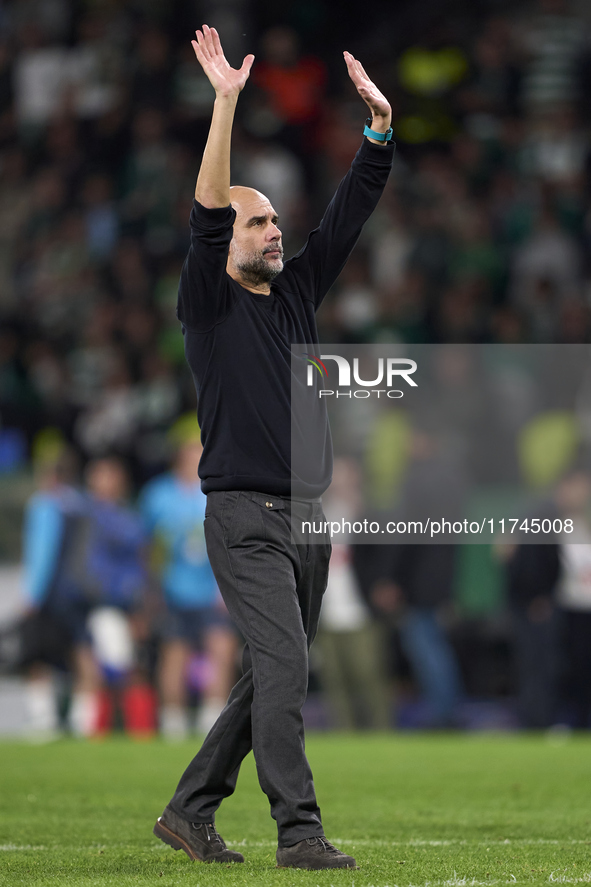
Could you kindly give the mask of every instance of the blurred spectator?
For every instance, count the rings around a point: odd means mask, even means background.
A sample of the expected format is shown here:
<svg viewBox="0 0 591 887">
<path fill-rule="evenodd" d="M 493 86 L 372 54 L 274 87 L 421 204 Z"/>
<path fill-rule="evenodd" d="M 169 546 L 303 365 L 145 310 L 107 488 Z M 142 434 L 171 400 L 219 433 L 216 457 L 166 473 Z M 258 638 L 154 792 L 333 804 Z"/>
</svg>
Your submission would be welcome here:
<svg viewBox="0 0 591 887">
<path fill-rule="evenodd" d="M 41 636 L 42 644 L 36 637 L 29 655 L 31 661 L 26 694 L 30 732 L 39 738 L 50 738 L 57 734 L 60 724 L 52 673 L 47 664 L 60 664 L 73 669 L 74 681 L 69 717 L 70 727 L 74 735 L 87 736 L 94 732 L 98 716 L 97 693 L 100 683 L 100 675 L 93 652 L 87 621 L 94 597 L 93 580 L 85 568 L 87 563 L 89 528 L 88 514 L 84 497 L 73 485 L 73 464 L 71 455 L 65 451 L 40 467 L 39 490 L 28 503 L 24 530 L 25 596 L 38 628 L 31 634 Z"/>
<path fill-rule="evenodd" d="M 556 328 L 558 315 L 563 303 L 578 294 L 580 286 L 581 260 L 575 240 L 559 228 L 556 218 L 549 208 L 545 208 L 541 212 L 531 236 L 515 252 L 511 297 L 515 306 L 524 312 L 528 320 L 532 339 L 539 342 L 552 341 L 553 332 Z"/>
<path fill-rule="evenodd" d="M 0 166 L 0 317 L 15 311 L 17 304 L 16 282 L 12 273 L 12 264 L 19 241 L 30 214 L 33 188 L 28 172 L 25 152 L 17 147 L 4 152 Z"/>
<path fill-rule="evenodd" d="M 101 689 L 106 682 L 122 692 L 121 703 L 125 725 L 135 732 L 149 732 L 155 728 L 154 710 L 151 722 L 141 724 L 137 718 L 138 696 L 143 690 L 130 684 L 135 660 L 131 618 L 141 605 L 146 588 L 147 577 L 143 554 L 146 538 L 140 518 L 122 504 L 129 488 L 124 466 L 117 459 L 107 458 L 90 463 L 86 471 L 88 496 L 72 486 L 72 457 L 65 451 L 42 467 L 40 490 L 29 503 L 25 528 L 24 549 L 27 580 L 26 591 L 31 614 L 25 631 L 30 650 L 25 657 L 30 663 L 27 691 L 31 731 L 39 738 L 56 734 L 60 725 L 52 675 L 47 666 L 58 664 L 64 669 L 72 669 L 74 682 L 69 714 L 70 728 L 75 735 L 90 736 L 109 725 L 102 712 Z M 144 686 L 143 695 L 151 699 L 151 691 Z"/>
<path fill-rule="evenodd" d="M 275 118 L 277 137 L 289 148 L 293 149 L 308 169 L 312 153 L 318 141 L 317 128 L 321 120 L 323 95 L 326 88 L 327 76 L 326 67 L 321 59 L 312 55 L 301 55 L 297 32 L 284 26 L 274 26 L 262 35 L 262 57 L 253 71 L 254 82 L 260 89 L 266 100 L 268 109 Z M 250 125 L 254 134 L 269 135 L 268 124 L 266 133 L 259 125 L 257 133 L 253 127 L 257 118 Z M 258 119 L 262 116 L 259 110 Z"/>
<path fill-rule="evenodd" d="M 152 227 L 162 224 L 169 216 L 171 209 L 171 200 L 176 196 L 171 191 L 170 182 L 173 158 L 171 146 L 166 138 L 166 119 L 160 108 L 148 107 L 138 111 L 132 122 L 132 146 L 125 169 L 123 182 L 124 196 L 122 210 L 126 231 L 135 236 L 145 235 Z"/>
<path fill-rule="evenodd" d="M 390 725 L 390 694 L 385 669 L 384 639 L 361 594 L 352 559 L 351 545 L 345 542 L 333 545 L 327 589 L 324 596 L 316 644 L 320 654 L 319 675 L 331 711 L 333 727 L 350 730 L 356 728 L 387 729 Z M 353 521 L 359 516 L 360 496 L 360 483 L 359 470 L 354 460 L 339 458 L 335 460 L 330 493 L 324 498 L 323 509 L 328 520 Z"/>
<path fill-rule="evenodd" d="M 111 260 L 108 271 L 110 289 L 121 304 L 149 303 L 152 283 L 146 258 L 140 242 L 136 239 L 131 237 L 120 238 Z"/>
<path fill-rule="evenodd" d="M 49 39 L 61 42 L 66 39 L 71 22 L 71 7 L 67 0 L 25 0 L 19 0 L 18 3 L 10 4 L 8 12 L 8 21 L 11 31 L 18 37 L 22 38 L 24 31 L 34 23 L 41 33 Z"/>
<path fill-rule="evenodd" d="M 575 530 L 549 536 L 545 544 L 500 544 L 497 552 L 506 565 L 507 595 L 512 610 L 518 706 L 522 725 L 533 729 L 546 728 L 558 723 L 587 729 L 591 715 L 591 694 L 588 688 L 591 672 L 589 616 L 591 612 L 591 593 L 587 576 L 591 565 L 591 531 L 587 512 L 591 497 L 591 477 L 586 469 L 576 462 L 558 482 L 551 494 L 529 509 L 528 519 L 574 520 Z"/>
<path fill-rule="evenodd" d="M 85 130 L 85 150 L 89 166 L 100 169 L 107 170 L 114 175 L 118 176 L 125 161 L 129 145 L 129 135 L 128 104 L 124 97 L 120 95 L 112 108 L 86 123 Z"/>
<path fill-rule="evenodd" d="M 202 143 L 207 138 L 208 124 L 215 95 L 210 83 L 200 66 L 195 64 L 195 56 L 191 44 L 187 43 L 178 54 L 178 60 L 174 73 L 172 85 L 174 104 L 174 113 L 173 122 L 175 130 L 187 143 Z"/>
<path fill-rule="evenodd" d="M 14 85 L 15 110 L 21 133 L 25 142 L 29 144 L 36 142 L 41 135 L 44 127 L 55 114 L 63 109 L 66 101 L 68 82 L 67 50 L 64 46 L 48 42 L 38 24 L 32 18 L 20 32 L 20 49 L 15 60 Z"/>
<path fill-rule="evenodd" d="M 105 174 L 96 173 L 91 175 L 85 180 L 82 190 L 82 200 L 84 208 L 84 217 L 86 232 L 86 246 L 89 256 L 96 260 L 103 261 L 110 256 L 115 246 L 119 231 L 119 221 L 117 211 L 113 199 L 113 183 L 111 177 Z"/>
<path fill-rule="evenodd" d="M 508 112 L 516 112 L 520 86 L 521 74 L 515 45 L 512 37 L 509 23 L 502 18 L 493 18 L 485 24 L 481 33 L 474 42 L 472 55 L 471 74 L 468 82 L 460 91 L 459 97 L 462 108 L 471 118 L 468 122 L 472 129 L 482 131 L 483 126 L 494 126 L 494 117 Z"/>
<path fill-rule="evenodd" d="M 341 337 L 344 342 L 357 342 L 367 340 L 369 331 L 374 326 L 377 316 L 377 295 L 368 282 L 368 272 L 367 263 L 362 253 L 358 253 L 355 257 L 350 260 L 341 275 L 336 288 L 335 316 L 341 331 Z"/>
<path fill-rule="evenodd" d="M 76 42 L 69 54 L 68 70 L 73 109 L 78 117 L 86 119 L 100 116 L 115 107 L 123 68 L 123 58 L 121 49 L 107 33 L 107 20 L 97 11 L 82 16 L 78 25 Z"/>
<path fill-rule="evenodd" d="M 283 147 L 243 134 L 240 140 L 240 149 L 238 155 L 238 162 L 233 165 L 233 177 L 238 182 L 249 182 L 249 186 L 261 191 L 270 201 L 278 215 L 283 237 L 288 240 L 293 234 L 294 225 L 298 223 L 304 197 L 304 186 L 302 164 L 292 152 Z"/>
<path fill-rule="evenodd" d="M 79 124 L 68 110 L 53 116 L 46 129 L 43 142 L 43 160 L 46 165 L 55 169 L 60 175 L 66 187 L 68 198 L 71 200 L 80 183 L 84 169 L 85 159 L 80 134 Z"/>
<path fill-rule="evenodd" d="M 169 427 L 180 411 L 181 405 L 181 394 L 171 366 L 168 361 L 157 353 L 149 353 L 141 359 L 140 369 L 141 381 L 136 388 L 136 400 L 137 420 L 140 431 L 136 440 L 134 453 L 137 464 L 137 475 L 140 480 L 154 476 L 168 461 L 170 448 L 169 439 Z"/>
<path fill-rule="evenodd" d="M 161 700 L 160 729 L 165 737 L 173 739 L 184 737 L 188 731 L 187 684 L 189 662 L 192 650 L 200 649 L 207 656 L 208 668 L 196 727 L 199 731 L 208 732 L 225 704 L 234 680 L 237 651 L 237 638 L 222 601 L 207 557 L 204 532 L 205 496 L 201 491 L 198 469 L 202 450 L 199 440 L 194 437 L 180 444 L 172 471 L 155 478 L 144 487 L 140 499 L 140 508 L 153 541 L 153 560 L 159 571 L 166 609 L 162 630 L 158 669 L 158 686 Z"/>
<path fill-rule="evenodd" d="M 122 462 L 116 457 L 105 457 L 90 462 L 85 471 L 86 486 L 92 523 L 92 538 L 87 569 L 91 572 L 100 588 L 98 603 L 105 607 L 113 607 L 126 613 L 131 613 L 140 607 L 147 583 L 147 574 L 144 560 L 147 538 L 140 516 L 124 504 L 130 492 L 128 473 Z"/>
<path fill-rule="evenodd" d="M 148 582 L 146 559 L 147 536 L 140 517 L 125 504 L 129 491 L 129 477 L 124 465 L 118 458 L 106 457 L 90 462 L 85 471 L 91 537 L 85 569 L 96 585 L 94 605 L 88 617 L 88 627 L 96 661 L 101 670 L 101 683 L 112 692 L 103 691 L 95 729 L 101 733 L 113 726 L 113 710 L 121 709 L 124 726 L 131 734 L 152 734 L 156 727 L 156 708 L 152 691 L 135 668 L 136 662 L 134 630 L 142 626 L 138 619 L 142 610 Z"/>
<path fill-rule="evenodd" d="M 408 661 L 424 707 L 421 717 L 422 726 L 436 728 L 458 726 L 458 707 L 462 697 L 462 681 L 456 656 L 448 638 L 445 625 L 445 606 L 451 603 L 456 552 L 453 546 L 432 544 L 426 545 L 400 544 L 391 547 L 392 563 L 383 568 L 384 578 L 377 582 L 372 591 L 371 600 L 376 612 L 383 616 L 396 617 L 402 649 Z"/>
<path fill-rule="evenodd" d="M 578 65 L 588 38 L 585 22 L 572 10 L 568 0 L 538 0 L 536 7 L 517 24 L 516 35 L 527 58 L 522 88 L 524 105 L 532 112 L 541 108 L 554 107 L 577 98 L 578 88 Z"/>
<path fill-rule="evenodd" d="M 127 361 L 122 354 L 115 354 L 111 368 L 105 380 L 105 386 L 99 393 L 94 402 L 84 409 L 78 417 L 74 430 L 74 437 L 82 451 L 88 456 L 95 457 L 114 451 L 121 455 L 126 455 L 131 452 L 138 423 L 136 390 L 133 385 Z"/>
<path fill-rule="evenodd" d="M 462 681 L 456 655 L 447 634 L 446 623 L 452 604 L 457 558 L 457 546 L 450 544 L 415 544 L 403 540 L 392 545 L 376 547 L 375 555 L 379 562 L 376 579 L 370 592 L 370 601 L 375 611 L 388 619 L 395 618 L 400 634 L 401 645 L 421 694 L 424 705 L 423 725 L 433 727 L 449 727 L 457 724 L 458 708 L 463 692 Z M 401 514 L 406 520 L 414 520 L 426 514 L 444 515 L 452 522 L 461 513 L 462 493 L 462 475 L 453 456 L 449 459 L 433 432 L 416 428 L 412 438 L 412 459 L 402 499 Z"/>
<path fill-rule="evenodd" d="M 501 551 L 501 556 L 506 560 L 507 580 L 507 597 L 512 611 L 514 638 L 514 656 L 519 714 L 522 726 L 532 729 L 549 728 L 554 722 L 557 710 L 558 672 L 558 624 L 555 599 L 557 584 L 560 572 L 559 550 L 557 544 L 520 544 Z M 536 512 L 536 518 L 543 518 L 543 512 L 539 508 Z M 554 507 L 549 513 L 553 518 L 557 512 Z"/>
<path fill-rule="evenodd" d="M 524 170 L 555 186 L 580 186 L 589 149 L 587 136 L 580 124 L 573 105 L 566 105 L 538 117 L 530 128 L 530 132 L 524 145 L 521 160 Z"/>
<path fill-rule="evenodd" d="M 65 183 L 58 169 L 47 166 L 41 169 L 33 181 L 30 209 L 22 233 L 27 240 L 33 240 L 33 244 L 51 231 L 53 227 L 60 218 L 64 209 L 67 197 Z"/>
<path fill-rule="evenodd" d="M 369 223 L 369 235 L 366 239 L 370 257 L 370 273 L 372 281 L 380 288 L 395 288 L 403 282 L 413 241 L 411 233 L 405 224 L 405 214 L 399 198 L 392 190 L 386 190 L 379 207 Z"/>
<path fill-rule="evenodd" d="M 20 348 L 21 341 L 18 331 L 7 326 L 0 330 L 0 415 L 3 425 L 19 427 L 29 430 L 32 420 L 32 415 L 37 406 L 34 390 L 29 381 Z"/>
<path fill-rule="evenodd" d="M 74 403 L 79 406 L 90 404 L 100 393 L 116 361 L 116 351 L 114 343 L 114 334 L 117 315 L 117 309 L 113 303 L 104 301 L 90 307 L 88 319 L 81 329 L 75 346 L 68 356 L 68 364 L 72 382 L 72 398 Z"/>
<path fill-rule="evenodd" d="M 65 438 L 69 438 L 75 413 L 71 397 L 71 379 L 66 362 L 54 346 L 43 340 L 33 340 L 27 348 L 26 359 L 28 376 L 37 400 L 37 410 L 42 403 L 43 408 L 39 424 L 46 424 L 61 431 Z"/>
<path fill-rule="evenodd" d="M 146 27 L 140 33 L 135 56 L 132 62 L 131 97 L 131 102 L 134 108 L 156 108 L 164 112 L 170 108 L 172 91 L 172 71 L 170 55 L 169 38 L 164 29 L 153 27 Z"/>
<path fill-rule="evenodd" d="M 580 469 L 570 472 L 558 487 L 556 498 L 561 515 L 576 520 L 575 533 L 562 533 L 560 550 L 562 570 L 557 595 L 557 601 L 564 624 L 563 638 L 565 662 L 565 673 L 561 697 L 562 715 L 572 727 L 588 730 L 591 726 L 591 522 L 589 516 L 589 505 L 591 501 L 591 476 L 588 471 Z"/>
</svg>

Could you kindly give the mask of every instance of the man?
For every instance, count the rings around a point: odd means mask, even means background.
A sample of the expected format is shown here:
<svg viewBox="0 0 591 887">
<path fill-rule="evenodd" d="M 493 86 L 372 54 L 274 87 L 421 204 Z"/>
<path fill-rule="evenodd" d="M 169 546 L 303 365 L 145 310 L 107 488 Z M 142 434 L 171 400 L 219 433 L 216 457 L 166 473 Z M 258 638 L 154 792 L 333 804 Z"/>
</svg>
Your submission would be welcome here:
<svg viewBox="0 0 591 887">
<path fill-rule="evenodd" d="M 100 669 L 99 711 L 95 730 L 102 734 L 111 729 L 116 719 L 116 711 L 120 711 L 126 732 L 139 736 L 151 735 L 155 731 L 156 713 L 155 699 L 152 689 L 142 675 L 136 648 L 138 629 L 142 622 L 148 583 L 146 556 L 148 537 L 139 514 L 129 506 L 130 476 L 124 463 L 118 456 L 103 456 L 90 462 L 85 469 L 85 480 L 90 529 L 86 571 L 92 579 L 92 607 L 87 621 L 94 654 Z"/>
<path fill-rule="evenodd" d="M 100 674 L 93 651 L 87 620 L 92 607 L 90 589 L 91 578 L 87 570 L 91 523 L 86 500 L 74 483 L 76 464 L 74 454 L 65 448 L 56 457 L 40 465 L 39 488 L 28 502 L 25 515 L 23 546 L 25 573 L 25 592 L 29 608 L 29 617 L 25 623 L 25 663 L 29 668 L 25 697 L 31 734 L 38 739 L 59 736 L 59 715 L 50 666 L 71 667 L 73 674 L 73 689 L 69 715 L 69 726 L 75 736 L 89 736 L 94 732 L 97 718 L 97 694 L 100 684 Z"/>
<path fill-rule="evenodd" d="M 291 344 L 318 342 L 314 312 L 337 277 L 384 188 L 392 164 L 391 107 L 352 55 L 344 54 L 350 78 L 372 112 L 371 130 L 320 224 L 299 254 L 284 264 L 277 215 L 266 197 L 253 189 L 230 186 L 230 138 L 237 98 L 247 79 L 255 57 L 248 55 L 238 71 L 227 65 L 216 30 L 203 26 L 192 46 L 216 93 L 210 131 L 197 182 L 191 221 L 191 246 L 181 275 L 178 310 L 185 337 L 185 349 L 199 395 L 198 415 L 204 448 L 199 472 L 207 499 L 205 530 L 208 554 L 227 608 L 246 641 L 242 676 L 200 750 L 183 775 L 171 801 L 154 827 L 156 836 L 200 861 L 243 862 L 242 854 L 228 850 L 214 827 L 214 815 L 222 800 L 233 793 L 242 759 L 253 749 L 261 788 L 267 794 L 278 829 L 277 865 L 309 869 L 356 867 L 354 859 L 333 847 L 325 838 L 305 750 L 301 709 L 306 695 L 308 675 L 307 650 L 315 635 L 328 571 L 330 543 L 294 545 L 290 527 L 323 519 L 319 497 L 331 481 L 332 453 L 325 415 L 324 447 L 311 475 L 299 478 L 292 496 L 291 457 Z"/>
<path fill-rule="evenodd" d="M 168 739 L 180 739 L 188 734 L 187 689 L 187 670 L 193 648 L 202 649 L 206 654 L 209 668 L 197 722 L 197 730 L 207 733 L 222 710 L 235 677 L 238 638 L 222 603 L 207 555 L 203 526 L 206 498 L 200 489 L 198 471 L 202 448 L 199 438 L 190 437 L 179 445 L 172 470 L 153 478 L 143 489 L 139 503 L 146 526 L 153 540 L 155 555 L 160 567 L 161 583 L 166 607 L 158 660 L 158 685 L 160 693 L 160 732 Z"/>
</svg>

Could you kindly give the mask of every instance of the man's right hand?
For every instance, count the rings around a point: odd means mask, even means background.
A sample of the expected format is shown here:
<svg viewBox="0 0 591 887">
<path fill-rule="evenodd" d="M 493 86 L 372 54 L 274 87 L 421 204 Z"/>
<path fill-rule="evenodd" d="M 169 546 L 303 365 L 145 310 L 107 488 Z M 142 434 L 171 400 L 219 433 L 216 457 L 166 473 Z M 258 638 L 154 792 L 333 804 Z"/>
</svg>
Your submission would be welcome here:
<svg viewBox="0 0 591 887">
<path fill-rule="evenodd" d="M 248 79 L 255 55 L 250 54 L 246 56 L 240 69 L 235 69 L 230 66 L 224 55 L 219 36 L 215 28 L 211 28 L 204 24 L 202 30 L 196 30 L 196 39 L 192 43 L 196 56 L 218 97 L 237 97 Z"/>
</svg>

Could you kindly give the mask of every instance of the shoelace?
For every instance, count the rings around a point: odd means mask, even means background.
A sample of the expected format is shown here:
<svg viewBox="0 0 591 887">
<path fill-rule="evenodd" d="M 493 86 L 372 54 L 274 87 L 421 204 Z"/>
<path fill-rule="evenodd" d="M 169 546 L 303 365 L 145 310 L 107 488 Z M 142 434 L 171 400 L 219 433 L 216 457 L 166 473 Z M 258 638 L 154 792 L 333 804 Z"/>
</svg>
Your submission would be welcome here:
<svg viewBox="0 0 591 887">
<path fill-rule="evenodd" d="M 225 843 L 217 831 L 213 823 L 205 823 L 201 824 L 193 824 L 197 828 L 203 827 L 208 842 L 213 843 L 218 843 L 223 850 L 227 849 Z"/>
<path fill-rule="evenodd" d="M 320 843 L 324 851 L 330 853 L 339 853 L 338 849 L 333 845 L 323 836 L 319 836 L 315 837 L 306 839 L 308 844 L 313 845 L 316 843 Z"/>
</svg>

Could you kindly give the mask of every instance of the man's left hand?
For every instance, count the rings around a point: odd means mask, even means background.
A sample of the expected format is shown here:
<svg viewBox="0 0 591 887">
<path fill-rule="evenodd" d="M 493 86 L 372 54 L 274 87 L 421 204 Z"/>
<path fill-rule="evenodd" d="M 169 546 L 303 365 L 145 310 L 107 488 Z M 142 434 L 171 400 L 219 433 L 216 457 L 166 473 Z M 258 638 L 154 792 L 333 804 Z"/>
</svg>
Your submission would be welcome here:
<svg viewBox="0 0 591 887">
<path fill-rule="evenodd" d="M 378 132 L 386 132 L 391 124 L 392 113 L 390 104 L 384 96 L 369 77 L 360 62 L 350 53 L 344 51 L 344 57 L 350 77 L 356 87 L 358 92 L 370 109 L 372 116 L 372 122 L 371 129 Z"/>
</svg>

